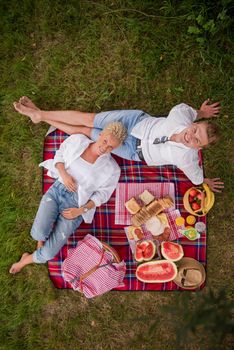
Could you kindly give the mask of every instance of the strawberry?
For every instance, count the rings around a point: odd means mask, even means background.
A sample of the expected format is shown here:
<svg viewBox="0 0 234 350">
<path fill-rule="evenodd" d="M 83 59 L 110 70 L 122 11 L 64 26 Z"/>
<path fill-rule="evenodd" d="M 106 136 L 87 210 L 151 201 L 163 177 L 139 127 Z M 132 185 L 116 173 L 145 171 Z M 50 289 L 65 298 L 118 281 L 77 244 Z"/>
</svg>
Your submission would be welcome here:
<svg viewBox="0 0 234 350">
<path fill-rule="evenodd" d="M 193 201 L 193 197 L 189 195 L 189 203 L 192 203 Z"/>
<path fill-rule="evenodd" d="M 191 197 L 195 197 L 197 194 L 197 193 L 196 189 L 191 189 L 193 190 L 190 190 L 189 194 Z"/>
<path fill-rule="evenodd" d="M 200 205 L 196 202 L 193 202 L 191 206 L 193 210 L 197 210 L 200 209 Z"/>
<path fill-rule="evenodd" d="M 202 194 L 200 193 L 197 194 L 197 199 L 201 200 L 202 198 Z"/>
</svg>

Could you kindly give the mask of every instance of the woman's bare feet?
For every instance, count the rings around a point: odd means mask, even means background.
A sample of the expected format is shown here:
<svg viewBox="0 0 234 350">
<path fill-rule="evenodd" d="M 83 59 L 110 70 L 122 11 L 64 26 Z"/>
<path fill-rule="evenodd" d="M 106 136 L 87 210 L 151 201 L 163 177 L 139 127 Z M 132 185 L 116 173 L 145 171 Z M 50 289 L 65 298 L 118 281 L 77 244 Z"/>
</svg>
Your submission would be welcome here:
<svg viewBox="0 0 234 350">
<path fill-rule="evenodd" d="M 13 105 L 16 111 L 23 115 L 29 116 L 33 123 L 38 123 L 42 120 L 41 119 L 39 111 L 29 107 L 27 107 L 21 103 L 19 102 L 14 102 Z"/>
<path fill-rule="evenodd" d="M 13 264 L 10 269 L 9 271 L 11 274 L 15 274 L 20 272 L 23 267 L 33 262 L 32 259 L 32 254 L 26 253 L 24 253 L 21 258 L 18 262 Z"/>
<path fill-rule="evenodd" d="M 20 103 L 25 106 L 35 110 L 41 110 L 32 102 L 31 98 L 30 100 L 27 96 L 23 96 L 19 99 L 19 103 Z"/>
</svg>

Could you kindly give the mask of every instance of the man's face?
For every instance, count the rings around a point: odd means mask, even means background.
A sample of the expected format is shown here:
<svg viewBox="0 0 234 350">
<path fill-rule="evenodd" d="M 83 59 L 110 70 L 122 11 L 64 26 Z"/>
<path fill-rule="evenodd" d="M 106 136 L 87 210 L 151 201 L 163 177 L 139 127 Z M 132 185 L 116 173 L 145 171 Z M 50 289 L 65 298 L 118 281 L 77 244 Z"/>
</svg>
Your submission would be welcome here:
<svg viewBox="0 0 234 350">
<path fill-rule="evenodd" d="M 198 123 L 194 123 L 190 126 L 183 130 L 181 134 L 182 138 L 181 142 L 186 146 L 192 148 L 198 149 L 205 146 L 210 142 L 208 142 L 207 127 L 207 123 L 205 122 L 202 122 Z"/>
<path fill-rule="evenodd" d="M 98 140 L 97 138 L 96 145 L 99 156 L 104 154 L 109 153 L 114 149 L 121 145 L 120 144 L 118 140 L 111 134 L 108 132 L 102 131 L 99 135 Z"/>
</svg>

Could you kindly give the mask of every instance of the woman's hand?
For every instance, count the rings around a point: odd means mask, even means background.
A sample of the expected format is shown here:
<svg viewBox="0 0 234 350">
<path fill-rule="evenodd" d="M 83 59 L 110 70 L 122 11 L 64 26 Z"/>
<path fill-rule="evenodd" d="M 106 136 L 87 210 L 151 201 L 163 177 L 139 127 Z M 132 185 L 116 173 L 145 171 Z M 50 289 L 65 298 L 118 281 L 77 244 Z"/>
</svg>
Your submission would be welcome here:
<svg viewBox="0 0 234 350">
<path fill-rule="evenodd" d="M 221 193 L 223 188 L 224 188 L 224 182 L 220 181 L 222 179 L 218 178 L 212 178 L 214 179 L 205 178 L 204 181 L 210 188 L 213 192 L 216 192 Z"/>
<path fill-rule="evenodd" d="M 70 220 L 75 218 L 83 214 L 83 209 L 82 207 L 80 208 L 68 208 L 63 211 L 62 212 L 63 217 Z"/>
<path fill-rule="evenodd" d="M 64 185 L 69 191 L 74 192 L 75 192 L 77 188 L 75 179 L 69 174 L 67 172 L 65 168 L 65 166 L 63 162 L 59 162 L 55 164 L 55 166 L 57 169 L 63 181 Z"/>
<path fill-rule="evenodd" d="M 76 182 L 73 177 L 66 172 L 63 172 L 63 174 L 60 174 L 62 178 L 63 182 L 65 186 L 69 191 L 74 192 L 77 190 Z"/>
</svg>

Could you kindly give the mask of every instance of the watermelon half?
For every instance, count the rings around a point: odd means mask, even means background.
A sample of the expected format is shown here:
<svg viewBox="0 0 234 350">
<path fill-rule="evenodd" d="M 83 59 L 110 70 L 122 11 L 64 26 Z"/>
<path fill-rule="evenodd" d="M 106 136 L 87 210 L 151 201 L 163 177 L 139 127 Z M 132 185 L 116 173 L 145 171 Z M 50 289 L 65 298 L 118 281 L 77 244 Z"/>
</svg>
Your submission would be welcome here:
<svg viewBox="0 0 234 350">
<path fill-rule="evenodd" d="M 146 261 L 150 261 L 155 255 L 156 251 L 156 247 L 153 241 L 147 240 L 143 240 L 145 241 L 140 241 L 136 243 L 135 252 L 135 260 L 139 262 Z"/>
<path fill-rule="evenodd" d="M 182 246 L 176 243 L 175 243 L 168 241 L 163 241 L 161 245 L 161 253 L 164 258 L 171 261 L 179 261 L 184 256 L 184 252 Z"/>
<path fill-rule="evenodd" d="M 152 261 L 144 263 L 138 266 L 136 270 L 136 275 L 137 279 L 143 282 L 148 283 L 159 283 L 168 282 L 174 279 L 177 275 L 177 268 L 175 264 L 171 261 L 165 260 L 155 260 L 157 261 Z"/>
</svg>

